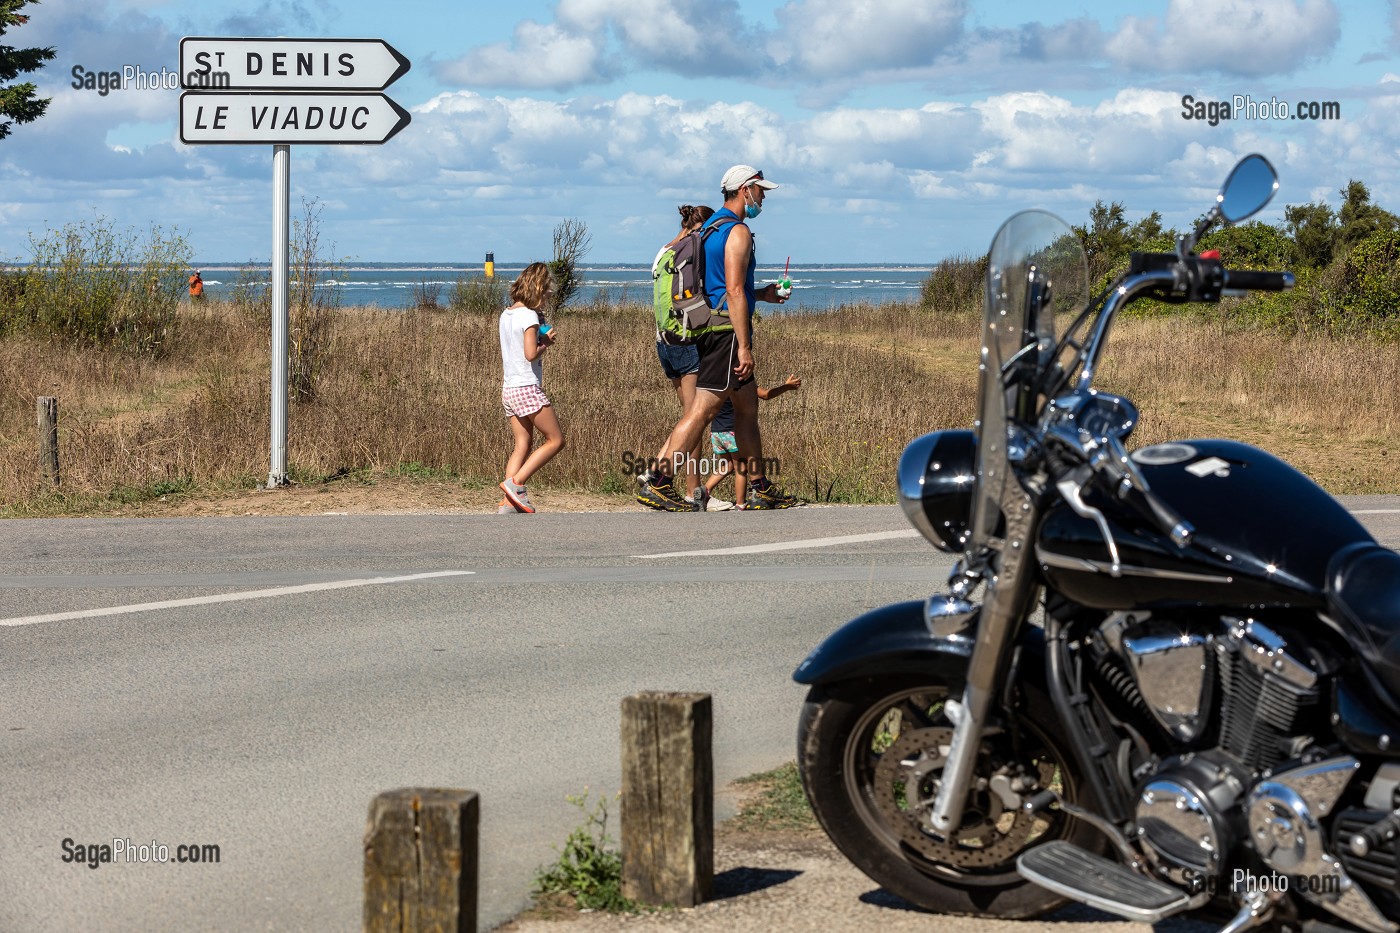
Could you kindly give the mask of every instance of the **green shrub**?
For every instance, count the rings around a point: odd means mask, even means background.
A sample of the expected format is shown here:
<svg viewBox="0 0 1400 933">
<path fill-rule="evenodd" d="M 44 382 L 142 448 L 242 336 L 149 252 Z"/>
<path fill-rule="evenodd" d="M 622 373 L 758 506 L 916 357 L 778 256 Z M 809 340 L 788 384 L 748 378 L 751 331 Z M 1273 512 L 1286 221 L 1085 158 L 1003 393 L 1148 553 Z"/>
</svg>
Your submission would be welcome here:
<svg viewBox="0 0 1400 933">
<path fill-rule="evenodd" d="M 508 299 L 509 284 L 500 277 L 488 277 L 472 275 L 457 277 L 448 296 L 447 310 L 458 313 L 487 314 L 497 314 L 510 303 Z"/>
<path fill-rule="evenodd" d="M 584 221 L 569 218 L 556 225 L 553 234 L 553 244 L 554 258 L 547 263 L 555 279 L 555 291 L 550 312 L 555 314 L 566 307 L 576 297 L 583 285 L 584 274 L 579 266 L 591 247 L 591 236 Z"/>
<path fill-rule="evenodd" d="M 919 308 L 941 314 L 980 313 L 983 299 L 983 281 L 989 259 L 985 254 L 975 259 L 965 255 L 954 256 L 940 261 L 933 269 L 921 287 Z"/>
<path fill-rule="evenodd" d="M 1289 267 L 1296 253 L 1296 247 L 1283 230 L 1257 220 L 1246 224 L 1217 228 L 1206 234 L 1197 245 L 1197 251 L 1218 250 L 1226 268 L 1256 270 L 1282 270 Z"/>
<path fill-rule="evenodd" d="M 157 355 L 165 351 L 175 326 L 177 309 L 185 289 L 190 261 L 189 246 L 181 235 L 153 226 L 143 238 L 132 231 L 119 231 L 100 216 L 91 222 L 74 223 L 30 243 L 34 259 L 24 271 L 15 302 L 15 319 L 22 324 L 79 344 Z"/>
<path fill-rule="evenodd" d="M 1400 232 L 1384 230 L 1371 234 L 1359 242 L 1345 257 L 1342 268 L 1341 289 L 1347 314 L 1358 319 L 1357 323 L 1364 326 L 1400 316 Z"/>
<path fill-rule="evenodd" d="M 572 830 L 554 865 L 541 867 L 535 876 L 535 896 L 562 895 L 572 896 L 580 909 L 635 912 L 640 906 L 622 894 L 622 858 L 606 833 L 607 811 L 607 798 L 600 797 L 595 807 L 590 810 L 587 805 L 588 791 L 581 796 L 569 796 L 568 801 L 579 808 L 584 816 L 584 823 Z"/>
</svg>

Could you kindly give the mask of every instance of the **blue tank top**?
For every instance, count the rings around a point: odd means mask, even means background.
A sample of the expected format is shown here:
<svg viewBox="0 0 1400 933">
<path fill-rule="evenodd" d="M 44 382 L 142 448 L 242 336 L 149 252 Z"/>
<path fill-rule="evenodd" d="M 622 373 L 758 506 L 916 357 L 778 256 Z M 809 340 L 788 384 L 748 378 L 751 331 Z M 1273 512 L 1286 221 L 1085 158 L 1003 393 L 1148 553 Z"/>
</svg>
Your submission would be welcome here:
<svg viewBox="0 0 1400 933">
<path fill-rule="evenodd" d="M 706 238 L 704 245 L 706 266 L 704 286 L 711 305 L 717 309 L 727 309 L 724 257 L 727 240 L 737 224 L 727 223 Z M 748 299 L 750 321 L 755 303 L 755 264 L 753 252 L 751 248 L 745 284 L 745 292 Z M 726 218 L 738 221 L 738 216 L 727 208 L 721 208 L 707 222 L 704 229 L 714 226 L 716 222 Z"/>
</svg>

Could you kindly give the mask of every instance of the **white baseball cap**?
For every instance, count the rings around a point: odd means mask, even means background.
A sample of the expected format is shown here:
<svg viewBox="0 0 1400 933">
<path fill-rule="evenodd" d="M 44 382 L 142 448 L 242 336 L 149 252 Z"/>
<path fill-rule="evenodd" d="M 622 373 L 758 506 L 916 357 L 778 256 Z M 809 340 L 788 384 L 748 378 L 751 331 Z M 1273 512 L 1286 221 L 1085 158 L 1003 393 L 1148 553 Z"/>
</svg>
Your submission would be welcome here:
<svg viewBox="0 0 1400 933">
<path fill-rule="evenodd" d="M 721 182 L 721 188 L 723 192 L 728 193 L 737 191 L 747 184 L 753 184 L 765 189 L 771 189 L 779 187 L 776 183 L 764 179 L 763 172 L 748 165 L 741 164 L 730 167 L 725 173 Z"/>
</svg>

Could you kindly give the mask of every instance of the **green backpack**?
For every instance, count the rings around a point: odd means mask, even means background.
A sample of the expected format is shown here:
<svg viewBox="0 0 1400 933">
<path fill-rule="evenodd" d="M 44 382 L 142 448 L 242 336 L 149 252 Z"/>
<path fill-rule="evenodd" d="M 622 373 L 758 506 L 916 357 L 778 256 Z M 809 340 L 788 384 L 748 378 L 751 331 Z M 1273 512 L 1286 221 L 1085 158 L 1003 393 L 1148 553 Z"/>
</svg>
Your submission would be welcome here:
<svg viewBox="0 0 1400 933">
<path fill-rule="evenodd" d="M 688 234 L 671 247 L 663 251 L 653 269 L 653 291 L 655 319 L 658 333 L 665 342 L 671 345 L 693 344 L 695 338 L 707 333 L 733 329 L 726 312 L 712 309 L 704 288 L 705 274 L 704 242 L 710 233 L 738 221 L 725 218 L 699 231 Z"/>
</svg>

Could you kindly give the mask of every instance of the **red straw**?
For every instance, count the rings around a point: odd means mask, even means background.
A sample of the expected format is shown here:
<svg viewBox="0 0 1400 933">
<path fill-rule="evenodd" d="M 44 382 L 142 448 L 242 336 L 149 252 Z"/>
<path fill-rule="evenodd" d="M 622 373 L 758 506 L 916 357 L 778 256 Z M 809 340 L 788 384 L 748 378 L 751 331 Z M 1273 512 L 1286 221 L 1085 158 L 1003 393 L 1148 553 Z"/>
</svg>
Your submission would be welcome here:
<svg viewBox="0 0 1400 933">
<path fill-rule="evenodd" d="M 784 278 L 787 278 L 789 265 L 790 265 L 790 256 L 787 257 L 787 262 L 785 263 Z"/>
</svg>

